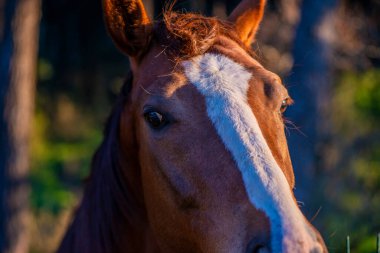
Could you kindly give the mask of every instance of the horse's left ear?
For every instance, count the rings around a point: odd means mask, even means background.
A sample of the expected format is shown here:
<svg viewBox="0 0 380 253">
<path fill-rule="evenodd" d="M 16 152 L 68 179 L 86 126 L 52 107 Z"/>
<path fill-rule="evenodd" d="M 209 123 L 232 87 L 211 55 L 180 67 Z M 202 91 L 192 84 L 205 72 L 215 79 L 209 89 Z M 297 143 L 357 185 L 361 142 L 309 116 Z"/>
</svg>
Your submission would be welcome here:
<svg viewBox="0 0 380 253">
<path fill-rule="evenodd" d="M 256 33 L 263 17 L 266 0 L 243 0 L 234 10 L 228 18 L 228 22 L 229 21 L 233 23 L 240 38 L 246 46 L 250 46 L 254 39 Z"/>
<path fill-rule="evenodd" d="M 148 16 L 141 0 L 103 0 L 103 4 L 105 20 L 109 33 L 118 48 L 123 52 L 133 58 L 137 58 L 148 46 L 151 37 L 152 29 L 152 24 Z"/>
</svg>

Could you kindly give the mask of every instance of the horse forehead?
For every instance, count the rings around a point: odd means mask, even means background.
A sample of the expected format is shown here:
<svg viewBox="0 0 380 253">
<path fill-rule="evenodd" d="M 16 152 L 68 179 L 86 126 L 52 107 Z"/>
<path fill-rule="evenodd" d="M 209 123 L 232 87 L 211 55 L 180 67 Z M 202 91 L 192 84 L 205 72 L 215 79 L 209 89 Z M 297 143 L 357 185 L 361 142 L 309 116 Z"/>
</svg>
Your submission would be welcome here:
<svg viewBox="0 0 380 253">
<path fill-rule="evenodd" d="M 177 64 L 169 74 L 164 74 L 167 72 L 161 66 L 162 74 L 153 75 L 150 81 L 144 81 L 141 86 L 145 87 L 153 94 L 159 94 L 163 97 L 172 98 L 174 94 L 188 83 L 198 83 L 197 87 L 198 91 L 201 91 L 201 96 L 207 95 L 212 96 L 219 93 L 220 89 L 227 90 L 232 97 L 237 97 L 244 98 L 247 103 L 247 95 L 253 74 L 255 75 L 255 79 L 261 79 L 262 74 L 258 73 L 257 68 L 253 71 L 249 70 L 243 65 L 238 63 L 231 57 L 222 53 L 205 53 L 205 54 L 194 57 L 188 60 L 182 61 L 181 64 Z M 189 93 L 188 96 L 195 96 L 195 93 Z"/>
<path fill-rule="evenodd" d="M 228 90 L 230 95 L 233 96 L 246 97 L 249 86 L 249 81 L 253 75 L 239 64 L 235 62 L 227 56 L 220 54 L 207 53 L 205 54 L 194 58 L 188 61 L 183 62 L 185 73 L 191 83 L 196 84 L 201 93 L 207 96 L 211 96 L 219 93 L 220 89 Z"/>
<path fill-rule="evenodd" d="M 253 75 L 251 82 L 259 80 L 266 82 L 273 82 L 273 80 L 280 80 L 277 75 L 267 70 L 257 61 L 235 42 L 227 38 L 220 37 L 210 49 L 208 53 L 194 57 L 184 61 L 171 60 L 163 53 L 161 48 L 154 46 L 145 59 L 143 65 L 139 78 L 138 86 L 143 88 L 144 92 L 149 91 L 156 94 L 160 94 L 164 97 L 169 98 L 178 90 L 187 84 L 191 73 L 192 78 L 203 80 L 209 79 L 208 83 L 231 84 L 235 84 L 228 87 L 234 89 L 236 95 L 239 93 L 246 93 L 249 85 L 249 81 Z M 212 88 L 216 88 L 216 86 L 211 86 L 205 82 L 203 88 L 210 89 L 208 93 L 213 94 Z M 218 81 L 218 79 L 223 80 L 223 82 Z M 211 83 L 210 78 L 214 80 Z"/>
</svg>

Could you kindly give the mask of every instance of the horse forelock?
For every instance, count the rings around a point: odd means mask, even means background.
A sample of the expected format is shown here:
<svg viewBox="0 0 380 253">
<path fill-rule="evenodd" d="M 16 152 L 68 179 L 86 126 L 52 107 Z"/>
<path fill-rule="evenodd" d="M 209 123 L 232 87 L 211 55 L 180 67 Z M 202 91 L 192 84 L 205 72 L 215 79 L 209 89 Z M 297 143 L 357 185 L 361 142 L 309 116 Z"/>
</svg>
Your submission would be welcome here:
<svg viewBox="0 0 380 253">
<path fill-rule="evenodd" d="M 251 49 L 246 46 L 240 39 L 233 26 L 229 23 L 218 19 L 214 17 L 205 17 L 205 16 L 193 13 L 179 13 L 169 9 L 163 12 L 163 18 L 155 24 L 153 31 L 153 42 L 157 43 L 167 55 L 177 60 L 184 60 L 195 56 L 204 54 L 212 47 L 219 36 L 225 36 L 239 44 L 243 48 L 252 55 L 254 55 Z"/>
</svg>

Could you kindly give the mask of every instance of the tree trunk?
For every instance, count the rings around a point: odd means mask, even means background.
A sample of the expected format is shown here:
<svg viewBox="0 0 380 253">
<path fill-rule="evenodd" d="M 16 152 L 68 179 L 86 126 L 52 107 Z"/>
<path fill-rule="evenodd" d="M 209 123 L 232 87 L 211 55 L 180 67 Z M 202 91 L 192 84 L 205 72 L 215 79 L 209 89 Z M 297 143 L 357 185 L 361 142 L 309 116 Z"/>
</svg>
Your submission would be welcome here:
<svg viewBox="0 0 380 253">
<path fill-rule="evenodd" d="M 0 140 L 0 252 L 19 253 L 28 252 L 29 240 L 29 187 L 27 181 L 29 165 L 29 137 L 34 105 L 38 40 L 38 30 L 40 15 L 40 0 L 0 0 L 0 37 Z"/>
<path fill-rule="evenodd" d="M 289 86 L 290 94 L 295 101 L 295 106 L 289 110 L 289 118 L 299 129 L 302 133 L 293 130 L 288 137 L 288 142 L 296 177 L 296 188 L 295 193 L 299 200 L 304 201 L 308 204 L 312 203 L 312 191 L 315 187 L 318 165 L 321 161 L 319 146 L 322 141 L 324 124 L 327 120 L 325 117 L 325 107 L 329 102 L 329 91 L 331 87 L 331 70 L 328 59 L 331 49 L 327 42 L 322 39 L 319 32 L 321 22 L 327 17 L 328 12 L 333 10 L 336 5 L 337 1 L 333 0 L 317 1 L 313 0 L 305 0 L 302 2 L 301 17 L 293 48 L 294 66 L 290 76 L 286 82 Z M 310 210 L 310 206 L 306 205 L 305 210 L 309 215 L 317 210 Z"/>
</svg>

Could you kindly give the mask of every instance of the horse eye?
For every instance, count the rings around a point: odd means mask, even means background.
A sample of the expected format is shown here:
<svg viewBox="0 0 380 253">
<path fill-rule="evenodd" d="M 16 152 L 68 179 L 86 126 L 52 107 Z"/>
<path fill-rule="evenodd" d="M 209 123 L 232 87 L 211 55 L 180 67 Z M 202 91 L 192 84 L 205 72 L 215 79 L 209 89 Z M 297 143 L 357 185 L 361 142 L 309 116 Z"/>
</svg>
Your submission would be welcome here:
<svg viewBox="0 0 380 253">
<path fill-rule="evenodd" d="M 155 111 L 149 111 L 144 114 L 144 117 L 146 121 L 152 128 L 157 129 L 158 129 L 164 126 L 166 122 L 165 117 L 161 114 Z"/>
<path fill-rule="evenodd" d="M 280 111 L 281 115 L 282 114 L 285 112 L 289 105 L 289 98 L 287 98 L 283 100 L 281 104 Z"/>
</svg>

